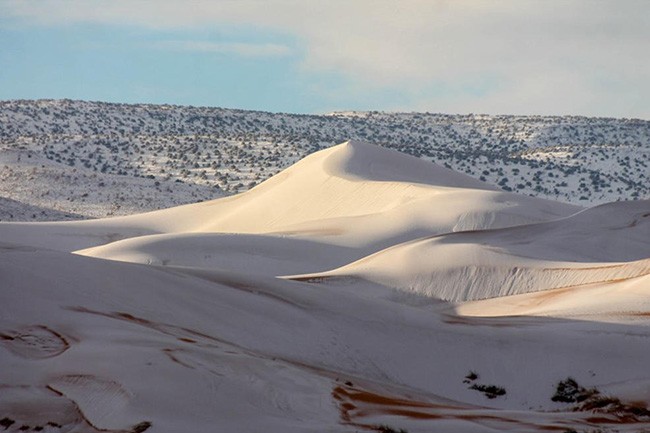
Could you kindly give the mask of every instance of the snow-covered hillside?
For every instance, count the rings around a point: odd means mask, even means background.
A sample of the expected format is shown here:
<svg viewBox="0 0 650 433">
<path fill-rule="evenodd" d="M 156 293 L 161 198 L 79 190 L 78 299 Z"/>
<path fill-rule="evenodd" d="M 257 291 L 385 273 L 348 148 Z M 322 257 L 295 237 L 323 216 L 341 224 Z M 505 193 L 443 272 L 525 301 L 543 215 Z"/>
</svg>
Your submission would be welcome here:
<svg viewBox="0 0 650 433">
<path fill-rule="evenodd" d="M 314 151 L 351 139 L 365 140 L 440 164 L 492 184 L 503 190 L 584 205 L 650 197 L 650 122 L 641 120 L 574 117 L 455 115 L 408 113 L 353 112 L 322 115 L 291 115 L 216 108 L 204 108 L 161 105 L 133 105 L 90 102 L 38 100 L 0 102 L 0 197 L 44 209 L 38 213 L 28 210 L 21 213 L 0 210 L 0 220 L 54 219 L 60 216 L 46 209 L 92 217 L 123 215 L 215 198 L 247 190 Z"/>
</svg>

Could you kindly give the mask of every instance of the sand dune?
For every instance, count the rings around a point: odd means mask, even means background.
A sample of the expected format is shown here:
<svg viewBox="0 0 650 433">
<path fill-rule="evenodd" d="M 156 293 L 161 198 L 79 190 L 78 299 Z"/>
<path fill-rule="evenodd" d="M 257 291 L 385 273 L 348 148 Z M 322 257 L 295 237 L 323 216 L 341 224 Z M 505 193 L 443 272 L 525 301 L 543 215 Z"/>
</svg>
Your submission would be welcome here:
<svg viewBox="0 0 650 433">
<path fill-rule="evenodd" d="M 498 191 L 472 178 L 400 153 L 360 142 L 347 142 L 341 145 L 314 154 L 246 193 L 233 197 L 128 218 L 107 220 L 113 225 L 117 222 L 132 231 L 150 229 L 168 233 L 164 236 L 142 236 L 93 248 L 80 250 L 79 254 L 131 262 L 186 266 L 247 268 L 273 276 L 322 271 L 343 265 L 395 244 L 427 236 L 456 231 L 503 227 L 558 218 L 579 211 L 577 207 Z"/>
<path fill-rule="evenodd" d="M 597 320 L 635 322 L 650 316 L 650 275 L 646 275 L 592 284 L 587 284 L 512 296 L 494 298 L 486 300 L 464 303 L 456 307 L 456 311 L 463 315 L 488 317 L 522 315 L 539 315 L 561 317 L 578 317 L 584 319 L 592 318 Z"/>
<path fill-rule="evenodd" d="M 227 431 L 316 432 L 381 431 L 380 424 L 415 432 L 497 432 L 590 431 L 595 427 L 634 433 L 650 427 L 649 351 L 650 201 L 620 202 L 587 209 L 503 192 L 444 168 L 365 143 L 349 142 L 314 154 L 248 192 L 236 196 L 133 216 L 83 222 L 0 224 L 0 424 L 10 433 L 40 427 L 44 430 L 132 432 Z M 605 397 L 588 408 L 551 399 L 558 383 L 569 377 Z"/>
<path fill-rule="evenodd" d="M 549 222 L 492 230 L 482 230 L 448 234 L 418 240 L 395 246 L 332 271 L 314 274 L 288 277 L 301 280 L 321 280 L 325 278 L 355 277 L 420 295 L 452 301 L 466 301 L 521 294 L 531 292 L 596 283 L 603 283 L 642 276 L 650 274 L 650 211 L 650 201 L 620 202 L 600 206 L 580 212 L 574 216 Z"/>
<path fill-rule="evenodd" d="M 348 263 L 358 258 L 360 254 L 357 249 L 295 237 L 247 234 L 201 233 L 185 233 L 142 236 L 111 243 L 107 245 L 76 251 L 77 254 L 93 257 L 128 262 L 154 265 L 228 270 L 236 272 L 260 274 L 271 276 L 293 273 L 322 271 Z"/>
<path fill-rule="evenodd" d="M 398 152 L 359 142 L 348 142 L 316 153 L 247 192 L 235 196 L 133 216 L 80 222 L 25 224 L 0 224 L 0 236 L 4 241 L 68 251 L 103 245 L 117 240 L 151 234 L 174 233 L 227 233 L 272 234 L 295 237 L 344 246 L 366 248 L 361 256 L 396 243 L 424 236 L 458 230 L 493 228 L 547 220 L 569 215 L 578 211 L 580 207 L 498 191 L 472 178 Z"/>
<path fill-rule="evenodd" d="M 174 220 L 167 231 L 259 233 L 273 233 L 294 236 L 327 238 L 328 242 L 346 245 L 372 244 L 378 238 L 408 236 L 408 232 L 423 231 L 443 232 L 452 230 L 457 224 L 483 228 L 509 225 L 515 222 L 534 222 L 568 215 L 580 209 L 573 206 L 498 192 L 486 184 L 444 168 L 400 153 L 361 142 L 351 141 L 313 154 L 246 193 L 234 197 L 151 214 L 148 216 L 159 224 L 161 220 Z"/>
<path fill-rule="evenodd" d="M 75 419 L 72 412 L 53 413 L 39 421 L 71 426 L 84 420 L 98 429 L 129 431 L 130 426 L 152 422 L 152 431 L 173 432 L 191 426 L 198 431 L 209 431 L 216 427 L 241 431 L 348 431 L 349 425 L 341 422 L 338 402 L 333 396 L 341 376 L 354 383 L 379 382 L 383 387 L 399 387 L 413 399 L 453 401 L 453 415 L 444 409 L 440 418 L 435 417 L 435 406 L 426 406 L 426 417 L 402 418 L 399 411 L 388 411 L 363 418 L 369 424 L 387 423 L 423 432 L 437 424 L 417 424 L 423 420 L 444 420 L 449 431 L 467 431 L 466 417 L 477 415 L 476 432 L 489 431 L 490 425 L 507 431 L 543 431 L 543 426 L 563 420 L 576 427 L 588 425 L 587 417 L 560 413 L 550 399 L 553 384 L 569 375 L 594 385 L 633 380 L 646 372 L 648 359 L 644 344 L 630 343 L 625 335 L 646 339 L 650 334 L 642 326 L 611 328 L 606 325 L 549 321 L 528 325 L 513 321 L 496 326 L 447 324 L 430 310 L 426 310 L 307 284 L 262 277 L 212 274 L 198 277 L 172 269 L 107 261 L 55 252 L 9 248 L 0 250 L 0 270 L 5 284 L 3 306 L 7 312 L 0 323 L 3 335 L 17 335 L 26 322 L 53 331 L 70 343 L 69 349 L 41 359 L 37 370 L 19 353 L 0 350 L 1 386 L 37 391 L 45 384 L 62 395 L 51 394 L 43 407 L 66 403 L 82 412 Z M 478 371 L 483 382 L 506 387 L 508 398 L 489 400 L 462 382 L 469 371 Z M 528 410 L 531 404 L 544 410 L 531 413 L 537 427 L 522 430 L 527 415 L 518 415 L 514 425 L 503 410 Z M 8 413 L 18 423 L 33 425 L 37 418 L 21 411 Z M 599 373 L 592 379 L 588 371 Z"/>
</svg>

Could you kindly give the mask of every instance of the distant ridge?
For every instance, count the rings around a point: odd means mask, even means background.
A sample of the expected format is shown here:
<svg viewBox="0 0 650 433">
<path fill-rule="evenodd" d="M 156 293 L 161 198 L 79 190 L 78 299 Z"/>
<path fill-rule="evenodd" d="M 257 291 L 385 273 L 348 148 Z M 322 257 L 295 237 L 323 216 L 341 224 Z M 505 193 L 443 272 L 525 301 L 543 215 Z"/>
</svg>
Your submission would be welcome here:
<svg viewBox="0 0 650 433">
<path fill-rule="evenodd" d="M 650 198 L 650 187 L 646 181 L 650 159 L 650 121 L 569 116 L 504 116 L 362 112 L 310 115 L 279 114 L 220 108 L 86 102 L 66 100 L 39 100 L 35 101 L 0 101 L 0 195 L 27 205 L 95 218 L 140 213 L 246 191 L 315 151 L 335 145 L 349 139 L 370 142 L 438 164 L 483 181 L 502 190 L 587 206 L 613 201 Z M 32 214 L 23 211 L 24 219 L 31 220 Z M 119 184 L 120 194 L 110 190 Z"/>
</svg>

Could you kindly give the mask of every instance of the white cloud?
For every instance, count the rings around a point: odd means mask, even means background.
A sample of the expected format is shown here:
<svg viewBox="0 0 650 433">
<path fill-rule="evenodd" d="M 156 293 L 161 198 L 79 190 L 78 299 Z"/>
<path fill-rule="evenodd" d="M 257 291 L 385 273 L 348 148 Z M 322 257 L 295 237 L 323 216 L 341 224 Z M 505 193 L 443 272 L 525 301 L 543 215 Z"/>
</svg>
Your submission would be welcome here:
<svg viewBox="0 0 650 433">
<path fill-rule="evenodd" d="M 246 57 L 279 57 L 291 54 L 291 49 L 285 45 L 269 43 L 263 43 L 259 44 L 251 43 L 221 43 L 205 41 L 177 40 L 164 41 L 154 44 L 154 48 L 175 50 L 225 54 L 233 54 Z"/>
<path fill-rule="evenodd" d="M 565 1 L 521 0 L 514 1 L 444 0 L 237 0 L 196 1 L 149 0 L 75 1 L 24 0 L 2 3 L 0 13 L 31 23 L 53 25 L 83 22 L 137 25 L 155 29 L 240 27 L 244 29 L 270 31 L 294 37 L 305 49 L 301 65 L 305 73 L 335 72 L 354 82 L 358 92 L 398 90 L 412 96 L 413 105 L 435 111 L 490 112 L 567 113 L 650 117 L 650 107 L 644 102 L 650 100 L 650 61 L 646 55 L 650 34 L 650 2 L 643 0 L 569 0 Z M 245 54 L 248 49 L 250 55 L 285 55 L 288 48 L 271 44 L 258 46 L 188 43 L 187 49 Z"/>
</svg>

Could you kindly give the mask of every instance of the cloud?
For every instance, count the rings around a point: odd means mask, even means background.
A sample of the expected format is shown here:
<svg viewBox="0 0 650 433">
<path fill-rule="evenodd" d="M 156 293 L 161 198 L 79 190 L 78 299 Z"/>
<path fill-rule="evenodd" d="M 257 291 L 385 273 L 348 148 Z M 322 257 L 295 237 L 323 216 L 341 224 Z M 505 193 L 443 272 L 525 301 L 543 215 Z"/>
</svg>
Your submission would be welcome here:
<svg viewBox="0 0 650 433">
<path fill-rule="evenodd" d="M 257 43 L 221 43 L 205 41 L 173 40 L 168 41 L 162 41 L 154 44 L 154 48 L 183 51 L 200 52 L 223 54 L 233 54 L 245 57 L 283 57 L 291 54 L 291 50 L 288 46 L 279 44 L 267 43 L 255 44 Z"/>
<path fill-rule="evenodd" d="M 233 28 L 276 33 L 296 39 L 301 45 L 301 69 L 304 74 L 337 74 L 352 83 L 357 92 L 399 91 L 411 98 L 413 105 L 435 111 L 556 113 L 560 112 L 598 115 L 609 114 L 650 117 L 650 109 L 643 101 L 650 100 L 650 62 L 645 54 L 650 36 L 650 2 L 643 0 L 571 0 L 555 2 L 541 0 L 495 1 L 469 0 L 329 0 L 221 0 L 217 1 L 115 0 L 108 2 L 93 0 L 21 0 L 1 3 L 0 14 L 22 22 L 40 25 L 64 25 L 83 22 L 140 26 L 152 29 L 196 29 Z M 241 55 L 287 55 L 288 48 L 273 44 L 251 45 L 174 42 L 176 49 L 237 53 Z"/>
</svg>

